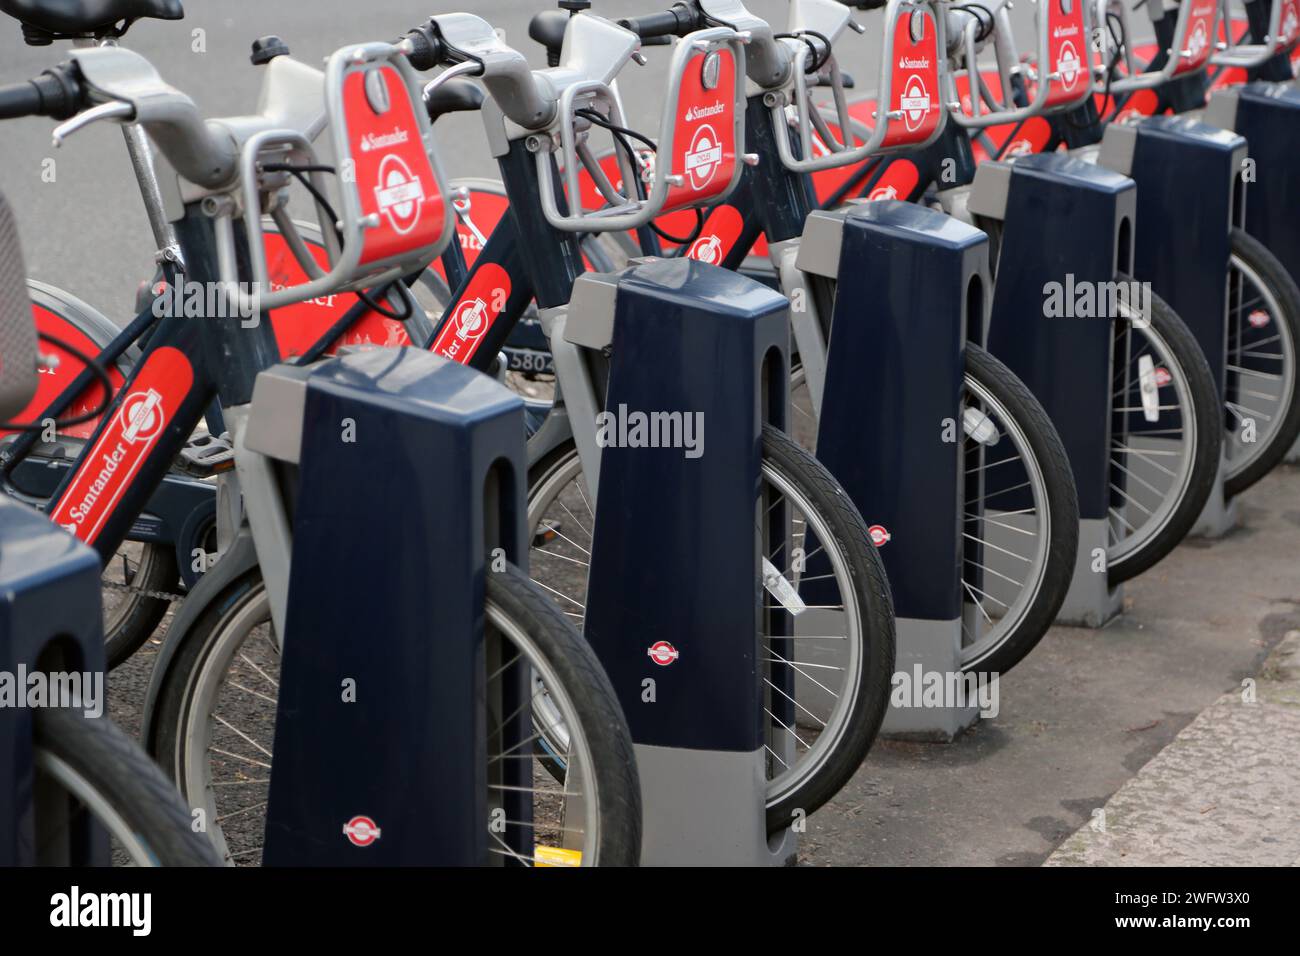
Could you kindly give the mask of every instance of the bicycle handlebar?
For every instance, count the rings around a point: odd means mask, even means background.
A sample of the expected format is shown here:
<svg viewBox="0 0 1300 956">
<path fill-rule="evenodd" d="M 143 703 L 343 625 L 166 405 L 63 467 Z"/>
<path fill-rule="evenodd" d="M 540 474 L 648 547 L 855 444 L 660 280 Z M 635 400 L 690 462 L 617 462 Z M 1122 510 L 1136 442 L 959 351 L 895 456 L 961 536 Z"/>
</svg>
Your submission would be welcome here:
<svg viewBox="0 0 1300 956">
<path fill-rule="evenodd" d="M 27 116 L 46 116 L 58 119 L 65 119 L 75 114 L 83 104 L 83 89 L 74 67 L 67 64 L 45 71 L 34 79 L 24 82 L 0 87 L 0 119 L 20 118 Z"/>
<path fill-rule="evenodd" d="M 667 11 L 634 18 L 626 18 L 618 20 L 619 25 L 635 33 L 643 40 L 675 36 L 681 37 L 704 27 L 704 17 L 684 4 L 678 3 Z"/>
</svg>

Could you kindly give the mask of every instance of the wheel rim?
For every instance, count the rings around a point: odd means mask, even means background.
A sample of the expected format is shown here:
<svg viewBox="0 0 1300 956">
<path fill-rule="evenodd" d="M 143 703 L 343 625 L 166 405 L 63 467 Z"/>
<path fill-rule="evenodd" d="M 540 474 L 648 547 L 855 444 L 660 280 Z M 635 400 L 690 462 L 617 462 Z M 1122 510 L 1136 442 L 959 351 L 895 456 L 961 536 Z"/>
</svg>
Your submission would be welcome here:
<svg viewBox="0 0 1300 956">
<path fill-rule="evenodd" d="M 760 644 L 760 660 L 763 665 L 767 782 L 766 805 L 772 807 L 820 771 L 850 729 L 863 667 L 861 609 L 849 579 L 847 566 L 839 549 L 818 545 L 802 557 L 809 572 L 823 554 L 830 571 L 811 575 L 795 569 L 797 552 L 810 531 L 818 543 L 834 539 L 827 524 L 786 476 L 765 459 L 762 469 L 764 491 L 757 502 L 759 534 L 766 540 L 782 539 L 784 543 L 762 551 L 798 592 L 818 578 L 836 591 L 823 604 L 810 602 L 791 636 L 773 636 L 777 628 L 788 624 L 789 616 L 764 587 L 761 611 L 765 625 Z M 529 526 L 534 532 L 530 561 L 531 575 L 579 629 L 584 624 L 586 588 L 594 514 L 583 483 L 581 461 L 571 449 L 529 493 Z M 783 537 L 769 525 L 769 517 L 783 501 L 789 506 L 789 555 Z M 543 740 L 543 746 L 563 749 L 564 739 Z M 545 701 L 540 701 L 541 721 L 546 720 Z M 801 649 L 792 656 L 791 645 Z"/>
<path fill-rule="evenodd" d="M 1141 321 L 1128 305 L 1121 304 L 1122 317 L 1115 324 L 1112 406 L 1112 432 L 1110 441 L 1107 567 L 1112 567 L 1146 547 L 1172 521 L 1191 484 L 1198 438 L 1196 417 L 1191 411 L 1190 392 L 1181 364 L 1176 361 L 1169 346 L 1153 325 Z M 1139 393 L 1139 380 L 1145 358 L 1150 360 L 1157 385 L 1155 408 L 1159 421 L 1147 423 Z M 1162 368 L 1168 376 L 1168 384 L 1160 384 Z"/>
<path fill-rule="evenodd" d="M 1296 354 L 1290 324 L 1285 320 L 1282 307 L 1272 290 L 1246 262 L 1234 254 L 1230 260 L 1226 397 L 1227 457 L 1226 476 L 1231 479 L 1244 472 L 1271 446 L 1273 436 L 1285 419 L 1295 396 Z M 1254 441 L 1244 440 L 1252 429 Z"/>
<path fill-rule="evenodd" d="M 279 649 L 272 633 L 267 595 L 260 581 L 233 605 L 190 680 L 184 712 L 179 716 L 182 745 L 178 748 L 176 775 L 188 804 L 204 811 L 209 837 L 227 865 L 260 864 L 271 765 L 279 670 Z M 495 828 L 506 791 L 532 794 L 534 823 L 506 818 L 508 826 L 531 828 L 539 846 L 568 846 L 579 851 L 581 866 L 598 865 L 600 841 L 600 792 L 592 768 L 591 748 L 584 733 L 569 734 L 568 758 L 583 786 L 580 793 L 569 793 L 540 766 L 522 740 L 506 748 L 499 729 L 512 716 L 488 705 L 488 849 L 495 859 L 532 864 L 534 858 L 511 847 Z M 581 727 L 570 697 L 526 632 L 492 601 L 486 601 L 485 616 L 490 627 L 485 655 L 487 700 L 500 700 L 493 687 L 507 680 L 517 662 L 542 675 L 557 713 L 571 726 Z M 501 767 L 523 754 L 531 762 L 532 788 L 503 783 Z"/>
<path fill-rule="evenodd" d="M 961 658 L 963 669 L 975 668 L 994 654 L 1019 627 L 1029 613 L 1046 577 L 1049 545 L 1053 531 L 1044 475 L 1022 427 L 995 396 L 971 375 L 965 375 L 962 411 L 972 409 L 988 418 L 999 436 L 1009 439 L 1013 447 L 1010 455 L 999 440 L 992 443 L 965 436 L 964 474 L 963 551 L 962 585 L 966 600 L 976 613 L 962 623 L 963 642 Z M 993 474 L 1000 485 L 990 492 L 986 483 Z M 1028 507 L 1015 507 L 1024 497 L 1025 488 L 1029 495 Z"/>
<path fill-rule="evenodd" d="M 980 442 L 968 434 L 964 437 L 963 482 L 965 486 L 962 533 L 964 545 L 961 580 L 963 601 L 972 613 L 963 615 L 961 661 L 964 670 L 974 669 L 996 652 L 1016 630 L 1030 611 L 1045 578 L 1052 530 L 1045 478 L 1024 430 L 998 399 L 970 374 L 964 376 L 961 412 L 972 407 L 993 424 L 999 440 Z M 815 451 L 816 423 L 802 366 L 797 366 L 791 375 L 791 407 L 795 411 L 794 434 L 809 451 Z M 1027 489 L 1030 501 L 1027 507 L 1008 507 L 1014 495 Z M 989 493 L 984 479 L 992 472 L 1001 480 L 997 489 Z M 1003 439 L 1011 441 L 1010 451 Z"/>
<path fill-rule="evenodd" d="M 149 580 L 157 557 L 154 545 L 141 542 L 125 541 L 115 555 L 113 561 L 102 571 L 104 633 L 108 637 L 120 628 L 135 606 L 144 596 L 130 590 L 138 582 Z"/>
</svg>

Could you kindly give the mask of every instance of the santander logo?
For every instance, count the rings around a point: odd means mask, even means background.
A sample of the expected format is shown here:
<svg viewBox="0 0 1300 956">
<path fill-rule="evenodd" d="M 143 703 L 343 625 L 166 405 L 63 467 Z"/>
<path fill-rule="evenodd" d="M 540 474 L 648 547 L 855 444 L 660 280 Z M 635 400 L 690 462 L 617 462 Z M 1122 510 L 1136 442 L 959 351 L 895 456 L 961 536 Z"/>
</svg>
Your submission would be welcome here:
<svg viewBox="0 0 1300 956">
<path fill-rule="evenodd" d="M 726 111 L 726 104 L 720 101 L 710 106 L 692 106 L 688 108 L 684 116 L 685 121 L 690 122 L 720 115 Z"/>
</svg>

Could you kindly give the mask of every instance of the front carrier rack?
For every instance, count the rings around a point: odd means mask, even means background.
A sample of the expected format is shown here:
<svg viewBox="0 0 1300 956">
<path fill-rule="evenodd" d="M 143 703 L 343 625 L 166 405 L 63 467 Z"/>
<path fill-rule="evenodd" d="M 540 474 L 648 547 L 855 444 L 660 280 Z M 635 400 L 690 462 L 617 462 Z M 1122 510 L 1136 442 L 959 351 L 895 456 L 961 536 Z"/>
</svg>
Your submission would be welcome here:
<svg viewBox="0 0 1300 956">
<path fill-rule="evenodd" d="M 240 154 L 243 214 L 252 272 L 260 309 L 271 309 L 333 293 L 372 288 L 424 267 L 444 249 L 453 234 L 454 222 L 444 176 L 434 147 L 429 119 L 418 98 L 416 74 L 401 51 L 391 44 L 378 42 L 344 47 L 329 58 L 325 74 L 325 114 L 336 164 L 333 182 L 304 133 L 289 129 L 264 130 L 246 140 Z M 327 271 L 317 263 L 288 211 L 288 188 L 295 172 L 310 181 L 328 264 Z M 308 281 L 278 288 L 266 261 L 264 216 L 273 220 Z M 232 204 L 214 206 L 220 276 L 228 284 L 237 280 Z M 331 192 L 339 199 L 335 207 L 322 200 Z"/>
<path fill-rule="evenodd" d="M 570 232 L 626 231 L 641 227 L 663 213 L 710 204 L 732 192 L 742 173 L 746 33 L 725 27 L 714 27 L 692 32 L 675 43 L 655 154 L 650 157 L 615 148 L 620 182 L 611 181 L 587 141 L 593 127 L 626 128 L 620 100 L 611 84 L 592 78 L 566 85 L 560 95 L 555 120 L 548 130 L 528 136 L 527 147 L 535 153 L 544 215 L 553 227 Z M 608 21 L 585 14 L 571 18 L 558 71 L 577 68 L 570 62 L 581 54 L 581 32 L 612 27 L 636 40 L 635 35 Z M 555 196 L 556 150 L 569 208 L 562 210 Z M 585 170 L 603 205 L 587 208 L 592 191 L 583 189 L 581 171 Z"/>
</svg>

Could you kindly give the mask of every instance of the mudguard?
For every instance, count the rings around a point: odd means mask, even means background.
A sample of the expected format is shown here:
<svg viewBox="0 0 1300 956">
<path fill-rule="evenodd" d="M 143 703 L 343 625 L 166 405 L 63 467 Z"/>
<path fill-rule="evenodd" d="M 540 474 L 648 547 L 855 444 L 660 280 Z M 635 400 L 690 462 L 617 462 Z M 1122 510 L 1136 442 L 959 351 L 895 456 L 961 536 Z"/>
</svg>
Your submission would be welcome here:
<svg viewBox="0 0 1300 956">
<path fill-rule="evenodd" d="M 246 526 L 240 529 L 230 547 L 214 566 L 204 573 L 179 607 L 156 658 L 145 699 L 141 740 L 150 751 L 156 703 L 172 660 L 180 647 L 184 644 L 195 624 L 213 601 L 236 579 L 259 566 L 251 532 Z"/>
</svg>

